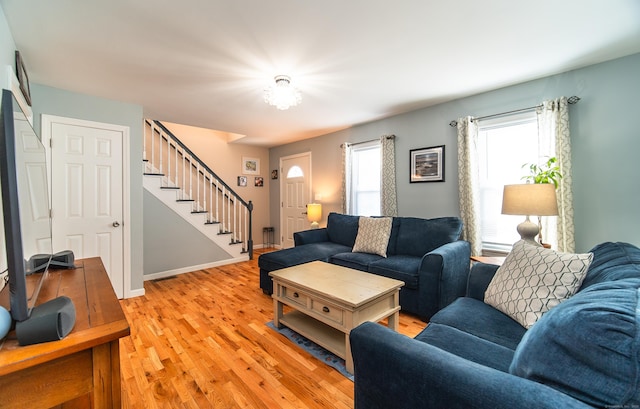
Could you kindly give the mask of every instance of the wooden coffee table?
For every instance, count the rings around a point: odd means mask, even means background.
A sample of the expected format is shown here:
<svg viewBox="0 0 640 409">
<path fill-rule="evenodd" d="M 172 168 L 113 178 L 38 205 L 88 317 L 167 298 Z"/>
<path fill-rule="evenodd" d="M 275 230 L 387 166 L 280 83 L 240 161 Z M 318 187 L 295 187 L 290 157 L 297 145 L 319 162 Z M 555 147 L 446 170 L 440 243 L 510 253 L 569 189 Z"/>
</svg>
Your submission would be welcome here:
<svg viewBox="0 0 640 409">
<path fill-rule="evenodd" d="M 274 325 L 279 328 L 284 325 L 344 359 L 346 363 L 346 370 L 353 374 L 353 363 L 349 339 L 349 332 L 361 323 L 368 321 L 376 322 L 388 317 L 388 327 L 397 331 L 399 312 L 399 290 L 405 284 L 401 281 L 319 261 L 312 262 L 270 272 L 274 285 L 273 299 L 274 303 Z M 291 306 L 291 311 L 284 314 L 283 305 Z"/>
</svg>

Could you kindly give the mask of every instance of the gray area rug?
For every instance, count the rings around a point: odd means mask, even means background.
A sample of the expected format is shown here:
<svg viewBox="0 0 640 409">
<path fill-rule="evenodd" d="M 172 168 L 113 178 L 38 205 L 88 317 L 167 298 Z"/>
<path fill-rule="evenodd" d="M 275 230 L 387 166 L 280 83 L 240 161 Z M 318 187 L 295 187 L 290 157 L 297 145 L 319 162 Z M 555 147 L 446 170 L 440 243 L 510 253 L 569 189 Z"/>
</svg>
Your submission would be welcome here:
<svg viewBox="0 0 640 409">
<path fill-rule="evenodd" d="M 293 343 L 302 349 L 308 352 L 314 357 L 337 370 L 344 376 L 352 381 L 354 380 L 354 376 L 346 371 L 345 360 L 341 358 L 292 330 L 286 327 L 279 329 L 275 327 L 272 321 L 269 321 L 266 325 L 273 330 L 285 336 Z"/>
</svg>

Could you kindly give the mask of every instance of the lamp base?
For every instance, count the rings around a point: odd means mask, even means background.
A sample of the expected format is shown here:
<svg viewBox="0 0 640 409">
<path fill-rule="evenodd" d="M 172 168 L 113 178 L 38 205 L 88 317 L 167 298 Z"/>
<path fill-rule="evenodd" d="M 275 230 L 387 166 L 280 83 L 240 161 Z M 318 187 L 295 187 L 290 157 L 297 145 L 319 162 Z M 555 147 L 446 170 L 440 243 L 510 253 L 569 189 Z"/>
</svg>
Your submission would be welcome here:
<svg viewBox="0 0 640 409">
<path fill-rule="evenodd" d="M 319 223 L 317 222 L 312 222 L 311 225 L 311 229 L 318 229 L 319 227 Z"/>
<path fill-rule="evenodd" d="M 517 230 L 521 237 L 521 239 L 526 241 L 531 244 L 536 244 L 534 245 L 540 246 L 540 244 L 536 241 L 536 237 L 539 232 L 539 227 L 534 223 L 530 221 L 529 216 L 527 216 L 525 220 L 517 226 Z"/>
</svg>

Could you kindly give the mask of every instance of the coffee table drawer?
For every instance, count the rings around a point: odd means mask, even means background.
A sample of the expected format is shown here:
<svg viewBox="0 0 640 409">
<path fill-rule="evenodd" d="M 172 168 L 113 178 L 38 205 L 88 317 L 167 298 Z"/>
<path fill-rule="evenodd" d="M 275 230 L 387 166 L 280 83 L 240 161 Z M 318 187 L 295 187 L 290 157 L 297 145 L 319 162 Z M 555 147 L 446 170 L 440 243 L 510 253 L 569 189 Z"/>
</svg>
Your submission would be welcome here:
<svg viewBox="0 0 640 409">
<path fill-rule="evenodd" d="M 309 296 L 297 289 L 293 288 L 286 287 L 282 287 L 282 297 L 287 300 L 306 308 L 308 303 Z"/>
<path fill-rule="evenodd" d="M 326 319 L 341 325 L 344 323 L 344 309 L 341 308 L 334 305 L 328 304 L 316 299 L 312 298 L 311 303 L 311 310 Z"/>
</svg>

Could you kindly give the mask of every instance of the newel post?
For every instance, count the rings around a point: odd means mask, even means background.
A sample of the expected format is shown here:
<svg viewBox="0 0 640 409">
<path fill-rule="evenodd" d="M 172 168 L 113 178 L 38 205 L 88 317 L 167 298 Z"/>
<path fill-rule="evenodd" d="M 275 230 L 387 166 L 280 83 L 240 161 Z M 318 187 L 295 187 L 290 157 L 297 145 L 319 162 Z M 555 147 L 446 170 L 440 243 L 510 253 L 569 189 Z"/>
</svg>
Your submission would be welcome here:
<svg viewBox="0 0 640 409">
<path fill-rule="evenodd" d="M 252 215 L 253 205 L 252 201 L 249 201 L 247 206 L 249 214 L 248 236 L 247 247 L 250 261 L 251 260 L 253 259 L 253 249 L 252 228 Z"/>
</svg>

